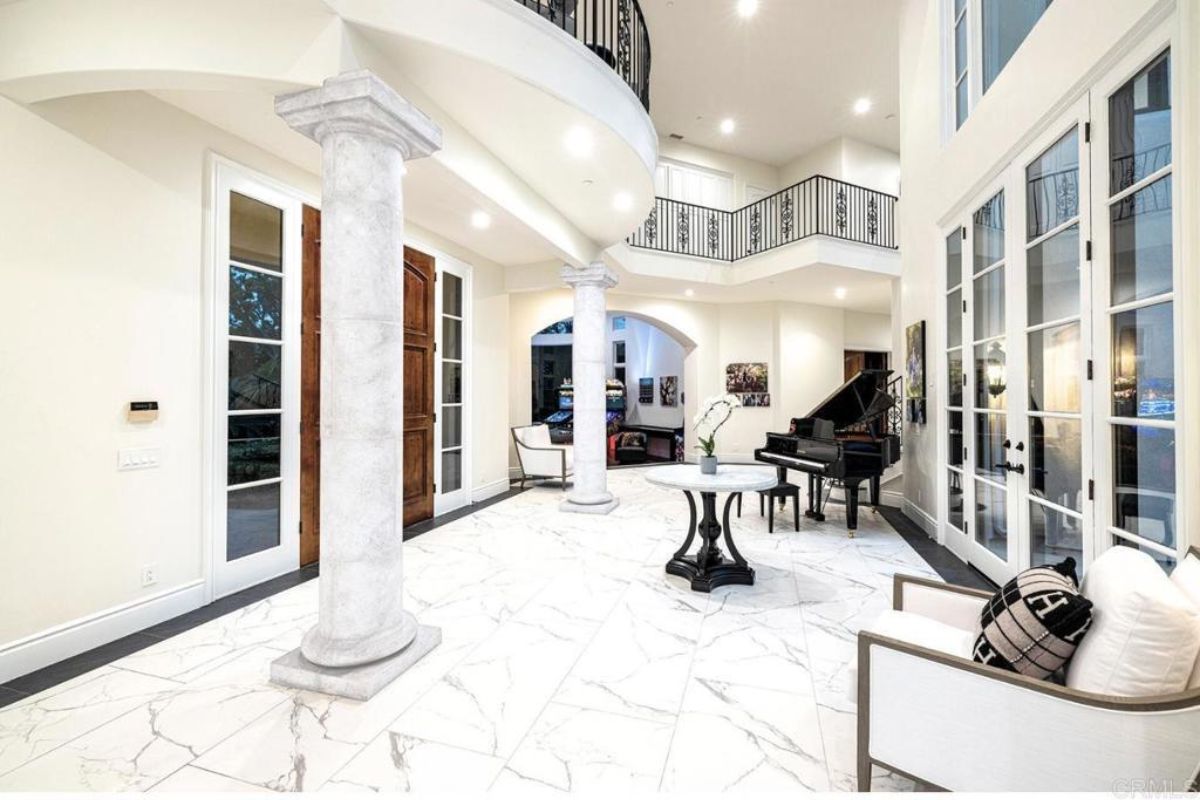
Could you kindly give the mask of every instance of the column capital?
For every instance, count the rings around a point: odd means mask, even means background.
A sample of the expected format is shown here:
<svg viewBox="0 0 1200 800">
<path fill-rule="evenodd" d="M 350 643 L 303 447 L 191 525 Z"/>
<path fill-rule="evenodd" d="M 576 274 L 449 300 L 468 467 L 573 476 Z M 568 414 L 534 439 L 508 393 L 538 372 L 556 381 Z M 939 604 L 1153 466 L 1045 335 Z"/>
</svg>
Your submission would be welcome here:
<svg viewBox="0 0 1200 800">
<path fill-rule="evenodd" d="M 442 131 L 434 121 L 400 95 L 388 84 L 368 69 L 343 73 L 326 79 L 320 87 L 278 96 L 275 102 L 275 111 L 289 126 L 319 143 L 330 133 L 348 131 L 376 137 L 394 144 L 407 160 L 428 156 L 442 148 Z"/>
<path fill-rule="evenodd" d="M 576 268 L 570 265 L 564 265 L 560 274 L 566 284 L 573 287 L 582 286 L 593 286 L 608 289 L 616 286 L 619 282 L 615 273 L 602 261 L 596 261 L 583 268 Z"/>
</svg>

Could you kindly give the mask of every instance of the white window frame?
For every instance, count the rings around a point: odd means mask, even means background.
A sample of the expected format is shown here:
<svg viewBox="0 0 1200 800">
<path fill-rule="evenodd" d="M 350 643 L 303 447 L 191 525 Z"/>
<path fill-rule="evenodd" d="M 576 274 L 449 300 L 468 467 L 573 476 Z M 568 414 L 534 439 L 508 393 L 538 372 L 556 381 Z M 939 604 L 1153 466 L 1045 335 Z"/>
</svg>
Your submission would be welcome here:
<svg viewBox="0 0 1200 800">
<path fill-rule="evenodd" d="M 693 174 L 703 179 L 715 180 L 721 182 L 725 189 L 726 201 L 723 208 L 718 206 L 719 210 L 732 211 L 737 208 L 736 188 L 734 174 L 670 158 L 664 157 L 659 159 L 655 177 L 655 189 L 658 196 L 694 205 L 710 207 L 707 203 L 702 202 L 703 198 L 678 197 L 671 190 L 671 173 Z"/>
<path fill-rule="evenodd" d="M 319 207 L 318 200 L 272 178 L 211 152 L 209 156 L 208 252 L 205 288 L 205 371 L 202 404 L 205 422 L 203 463 L 205 595 L 208 602 L 299 568 L 300 341 L 302 270 L 301 218 L 303 204 Z M 225 560 L 227 481 L 228 351 L 229 193 L 234 191 L 283 209 L 283 294 L 281 432 L 280 546 L 230 562 Z"/>
</svg>

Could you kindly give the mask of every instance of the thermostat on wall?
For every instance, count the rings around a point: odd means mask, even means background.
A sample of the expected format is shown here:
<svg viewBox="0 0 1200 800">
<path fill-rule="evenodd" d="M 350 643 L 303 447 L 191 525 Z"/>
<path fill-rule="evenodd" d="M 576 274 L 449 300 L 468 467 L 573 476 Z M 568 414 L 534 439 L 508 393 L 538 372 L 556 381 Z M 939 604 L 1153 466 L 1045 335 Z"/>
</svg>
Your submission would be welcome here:
<svg viewBox="0 0 1200 800">
<path fill-rule="evenodd" d="M 139 423 L 152 422 L 157 419 L 159 411 L 159 405 L 157 401 L 134 401 L 129 404 L 128 414 L 127 417 L 129 422 Z"/>
</svg>

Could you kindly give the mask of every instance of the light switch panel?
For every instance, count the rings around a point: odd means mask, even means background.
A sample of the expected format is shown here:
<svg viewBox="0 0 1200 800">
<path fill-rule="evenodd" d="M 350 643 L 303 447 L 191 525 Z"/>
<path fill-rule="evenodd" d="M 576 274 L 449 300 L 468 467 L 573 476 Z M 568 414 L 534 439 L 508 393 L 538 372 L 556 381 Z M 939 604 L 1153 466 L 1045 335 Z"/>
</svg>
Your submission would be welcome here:
<svg viewBox="0 0 1200 800">
<path fill-rule="evenodd" d="M 154 447 L 143 448 L 119 449 L 118 468 L 121 471 L 156 468 L 160 463 L 160 448 Z"/>
</svg>

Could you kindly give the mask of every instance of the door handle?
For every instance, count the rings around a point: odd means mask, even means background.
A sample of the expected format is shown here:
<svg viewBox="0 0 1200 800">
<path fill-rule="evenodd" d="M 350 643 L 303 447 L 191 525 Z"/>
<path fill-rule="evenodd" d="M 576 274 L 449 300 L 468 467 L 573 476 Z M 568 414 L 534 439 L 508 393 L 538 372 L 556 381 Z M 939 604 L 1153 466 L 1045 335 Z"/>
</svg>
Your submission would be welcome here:
<svg viewBox="0 0 1200 800">
<path fill-rule="evenodd" d="M 1002 469 L 1008 472 L 1014 472 L 1021 475 L 1025 475 L 1026 469 L 1024 464 L 1015 465 L 1007 461 L 1003 463 L 994 465 L 998 469 Z"/>
<path fill-rule="evenodd" d="M 1018 443 L 1015 448 L 1018 452 L 1022 452 L 1025 450 L 1025 446 L 1024 442 L 1018 442 Z"/>
</svg>

